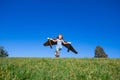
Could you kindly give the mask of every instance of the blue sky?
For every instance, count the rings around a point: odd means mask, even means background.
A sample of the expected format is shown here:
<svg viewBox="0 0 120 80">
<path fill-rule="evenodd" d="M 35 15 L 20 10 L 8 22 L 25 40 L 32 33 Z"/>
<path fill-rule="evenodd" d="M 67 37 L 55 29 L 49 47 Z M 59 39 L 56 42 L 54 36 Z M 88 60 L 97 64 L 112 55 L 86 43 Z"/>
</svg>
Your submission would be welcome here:
<svg viewBox="0 0 120 80">
<path fill-rule="evenodd" d="M 47 39 L 47 37 L 56 37 L 59 33 L 63 34 L 65 40 L 72 42 L 73 47 L 80 53 L 78 55 L 71 53 L 73 52 L 67 53 L 67 49 L 63 47 L 62 51 L 61 52 L 61 57 L 90 57 L 94 57 L 94 51 L 96 46 L 98 45 L 102 46 L 110 58 L 120 58 L 120 1 L 118 0 L 0 0 L 0 46 L 4 46 L 7 51 L 9 52 L 11 58 L 12 57 L 54 57 L 54 51 L 55 45 L 53 49 L 51 49 L 48 47 L 44 47 L 43 44 Z"/>
</svg>

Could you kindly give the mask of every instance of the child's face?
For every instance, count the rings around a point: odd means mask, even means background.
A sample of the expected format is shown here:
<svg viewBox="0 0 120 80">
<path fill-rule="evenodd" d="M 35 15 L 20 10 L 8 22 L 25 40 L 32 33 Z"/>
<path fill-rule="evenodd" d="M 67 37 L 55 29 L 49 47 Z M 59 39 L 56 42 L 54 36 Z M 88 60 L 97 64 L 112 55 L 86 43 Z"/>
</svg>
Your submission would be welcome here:
<svg viewBox="0 0 120 80">
<path fill-rule="evenodd" d="M 58 39 L 62 39 L 62 35 L 60 35 L 59 34 Z"/>
</svg>

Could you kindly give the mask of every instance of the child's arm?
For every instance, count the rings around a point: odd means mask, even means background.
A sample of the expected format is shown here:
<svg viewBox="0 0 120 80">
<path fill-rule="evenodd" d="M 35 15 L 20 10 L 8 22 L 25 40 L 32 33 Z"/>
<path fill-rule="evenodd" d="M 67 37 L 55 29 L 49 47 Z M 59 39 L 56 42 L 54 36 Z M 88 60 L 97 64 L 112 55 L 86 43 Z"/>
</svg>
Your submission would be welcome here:
<svg viewBox="0 0 120 80">
<path fill-rule="evenodd" d="M 71 44 L 71 42 L 67 42 L 63 41 L 63 44 Z"/>
<path fill-rule="evenodd" d="M 55 40 L 53 39 L 52 39 L 50 39 L 54 42 L 57 42 L 56 38 Z"/>
<path fill-rule="evenodd" d="M 47 38 L 49 39 L 53 41 L 53 42 L 57 42 L 56 38 L 55 40 L 51 38 Z"/>
<path fill-rule="evenodd" d="M 69 44 L 67 42 L 63 42 L 63 44 Z"/>
</svg>

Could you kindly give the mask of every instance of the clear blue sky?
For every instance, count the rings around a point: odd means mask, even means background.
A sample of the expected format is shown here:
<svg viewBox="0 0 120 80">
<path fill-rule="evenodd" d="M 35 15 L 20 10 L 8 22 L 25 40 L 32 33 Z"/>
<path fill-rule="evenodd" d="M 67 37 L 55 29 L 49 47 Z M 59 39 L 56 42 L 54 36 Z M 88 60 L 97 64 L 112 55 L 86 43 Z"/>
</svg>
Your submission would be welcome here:
<svg viewBox="0 0 120 80">
<path fill-rule="evenodd" d="M 71 41 L 74 48 L 79 52 L 78 56 L 72 53 L 73 52 L 67 53 L 66 48 L 63 48 L 61 52 L 61 57 L 93 57 L 95 48 L 98 45 L 102 46 L 110 58 L 120 58 L 120 1 L 118 0 L 0 0 L 0 46 L 4 46 L 7 51 L 9 52 L 11 58 L 12 57 L 54 57 L 54 49 L 50 49 L 49 47 L 44 47 L 43 44 L 47 39 L 47 37 L 55 37 L 60 33 L 64 34 L 63 35 L 65 40 L 70 41 Z"/>
</svg>

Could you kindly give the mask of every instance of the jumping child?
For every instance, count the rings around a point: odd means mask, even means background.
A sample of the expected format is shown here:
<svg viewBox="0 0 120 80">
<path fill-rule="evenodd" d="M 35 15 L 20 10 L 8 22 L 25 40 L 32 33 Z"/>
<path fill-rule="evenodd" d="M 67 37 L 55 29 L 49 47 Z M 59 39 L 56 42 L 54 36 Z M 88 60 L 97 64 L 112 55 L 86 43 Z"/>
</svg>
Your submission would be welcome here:
<svg viewBox="0 0 120 80">
<path fill-rule="evenodd" d="M 51 40 L 55 42 L 57 42 L 55 54 L 56 57 L 59 57 L 60 53 L 60 51 L 62 48 L 62 43 L 65 44 L 70 44 L 70 42 L 64 42 L 63 37 L 61 34 L 59 34 L 56 40 L 52 39 Z"/>
<path fill-rule="evenodd" d="M 48 41 L 43 44 L 45 46 L 50 46 L 51 49 L 52 47 L 52 45 L 56 45 L 55 56 L 58 57 L 60 56 L 60 51 L 62 48 L 62 46 L 65 46 L 68 50 L 67 49 L 68 52 L 71 51 L 76 54 L 79 53 L 72 47 L 71 42 L 67 42 L 63 40 L 63 37 L 60 33 L 57 38 L 57 39 L 48 38 Z"/>
</svg>

